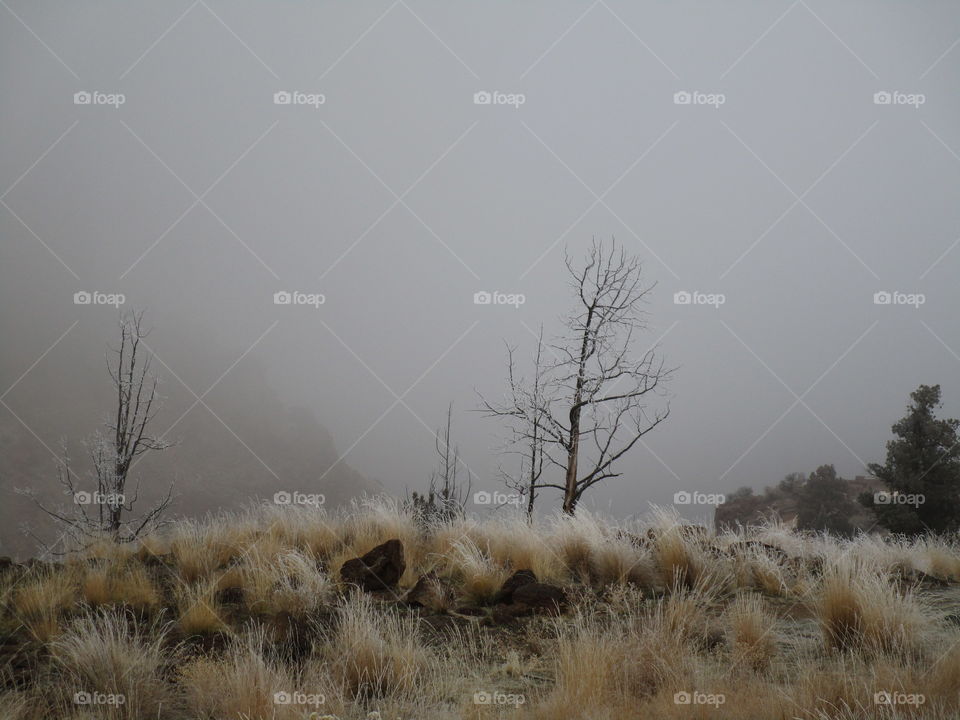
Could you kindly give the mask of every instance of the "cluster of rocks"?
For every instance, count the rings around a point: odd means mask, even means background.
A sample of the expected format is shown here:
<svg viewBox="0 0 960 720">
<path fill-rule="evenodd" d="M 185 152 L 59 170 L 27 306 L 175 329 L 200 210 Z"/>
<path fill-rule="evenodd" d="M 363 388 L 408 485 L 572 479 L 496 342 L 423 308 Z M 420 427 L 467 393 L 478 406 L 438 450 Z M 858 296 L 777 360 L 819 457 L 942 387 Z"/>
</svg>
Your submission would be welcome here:
<svg viewBox="0 0 960 720">
<path fill-rule="evenodd" d="M 455 604 L 455 594 L 446 581 L 433 571 L 423 574 L 414 585 L 402 598 L 397 594 L 399 581 L 406 569 L 402 542 L 396 538 L 375 547 L 362 556 L 348 560 L 341 567 L 340 575 L 343 582 L 368 592 L 393 594 L 394 598 L 410 607 L 431 608 Z M 561 614 L 568 607 L 568 599 L 562 587 L 540 582 L 532 570 L 519 568 L 506 580 L 491 601 L 492 610 L 468 606 L 456 607 L 456 612 L 462 615 L 488 615 L 494 621 L 507 622 L 515 618 L 535 614 Z"/>
</svg>

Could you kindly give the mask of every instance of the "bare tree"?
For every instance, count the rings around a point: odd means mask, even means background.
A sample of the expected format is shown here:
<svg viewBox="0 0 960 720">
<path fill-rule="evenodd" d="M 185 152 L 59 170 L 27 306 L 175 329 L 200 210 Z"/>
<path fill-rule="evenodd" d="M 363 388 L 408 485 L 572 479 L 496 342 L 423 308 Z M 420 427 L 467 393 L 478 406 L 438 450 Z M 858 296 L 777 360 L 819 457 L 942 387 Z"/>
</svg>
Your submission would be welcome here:
<svg viewBox="0 0 960 720">
<path fill-rule="evenodd" d="M 427 493 L 413 492 L 410 501 L 415 511 L 423 518 L 428 520 L 439 519 L 446 520 L 463 515 L 466 504 L 469 498 L 472 485 L 469 475 L 465 484 L 458 478 L 458 467 L 460 463 L 459 450 L 451 444 L 452 430 L 452 403 L 449 403 L 445 427 L 435 433 L 435 446 L 438 457 L 438 468 L 431 472 Z"/>
<path fill-rule="evenodd" d="M 45 512 L 64 526 L 66 534 L 81 545 L 105 536 L 117 542 L 130 542 L 158 523 L 171 502 L 173 483 L 169 485 L 165 494 L 154 506 L 141 515 L 134 517 L 134 507 L 139 497 L 140 481 L 138 476 L 131 487 L 131 470 L 136 458 L 150 451 L 166 449 L 174 444 L 150 433 L 150 425 L 161 405 L 157 394 L 158 380 L 150 371 L 150 355 L 142 342 L 148 333 L 142 328 L 142 312 L 122 316 L 119 323 L 121 345 L 113 352 L 115 361 L 107 360 L 108 371 L 116 392 L 115 410 L 106 424 L 106 432 L 97 432 L 87 446 L 92 465 L 86 483 L 73 472 L 66 451 L 58 468 L 58 480 L 73 502 L 73 511 L 54 510 L 38 503 Z M 89 485 L 94 486 L 92 491 L 83 489 Z"/>
<path fill-rule="evenodd" d="M 648 404 L 671 374 L 653 346 L 638 356 L 633 353 L 635 336 L 647 328 L 642 306 L 653 286 L 643 286 L 640 259 L 627 253 L 612 240 L 609 244 L 593 241 L 582 268 L 577 268 L 568 256 L 565 260 L 576 299 L 576 308 L 565 318 L 565 333 L 548 347 L 555 360 L 546 366 L 539 361 L 543 342 L 538 344 L 537 367 L 532 387 L 514 379 L 512 348 L 508 350 L 508 399 L 502 404 L 483 403 L 490 415 L 509 419 L 517 438 L 543 449 L 542 459 L 562 470 L 562 482 L 543 482 L 538 474 L 533 480 L 534 488 L 555 488 L 563 491 L 563 511 L 572 514 L 586 491 L 603 480 L 620 476 L 616 463 L 644 436 L 669 416 L 669 403 L 648 413 Z"/>
<path fill-rule="evenodd" d="M 519 456 L 520 463 L 519 474 L 514 475 L 503 470 L 499 471 L 505 484 L 526 499 L 526 515 L 532 517 L 539 489 L 551 486 L 540 483 L 547 454 L 545 450 L 549 439 L 546 414 L 549 403 L 546 393 L 547 381 L 543 359 L 543 330 L 541 325 L 538 337 L 532 379 L 528 385 L 525 379 L 516 375 L 514 355 L 516 349 L 507 345 L 507 372 L 508 388 L 506 401 L 500 404 L 493 404 L 481 398 L 482 406 L 489 416 L 504 418 L 508 423 L 510 436 L 506 444 L 505 453 Z"/>
</svg>

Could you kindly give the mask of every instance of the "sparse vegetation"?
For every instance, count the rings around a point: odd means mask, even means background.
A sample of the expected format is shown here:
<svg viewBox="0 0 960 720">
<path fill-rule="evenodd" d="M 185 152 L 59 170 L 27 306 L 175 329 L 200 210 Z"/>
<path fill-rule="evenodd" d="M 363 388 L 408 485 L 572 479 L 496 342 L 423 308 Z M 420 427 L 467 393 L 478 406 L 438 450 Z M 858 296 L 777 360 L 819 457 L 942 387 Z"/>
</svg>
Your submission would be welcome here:
<svg viewBox="0 0 960 720">
<path fill-rule="evenodd" d="M 675 513 L 656 510 L 644 521 L 619 525 L 582 512 L 529 522 L 522 511 L 485 522 L 459 517 L 423 525 L 413 509 L 395 501 L 367 501 L 341 514 L 268 507 L 176 526 L 126 552 L 91 547 L 59 564 L 6 569 L 2 627 L 27 664 L 8 662 L 1 708 L 10 718 L 215 718 L 226 720 L 395 717 L 442 718 L 521 718 L 689 717 L 684 692 L 719 718 L 873 718 L 877 692 L 923 697 L 923 705 L 902 705 L 902 717 L 953 718 L 960 707 L 960 656 L 956 649 L 960 594 L 954 585 L 960 560 L 957 543 L 932 538 L 884 540 L 872 535 L 845 539 L 799 532 L 778 524 L 717 534 L 682 522 Z M 340 566 L 392 538 L 403 544 L 404 568 L 393 568 L 399 580 L 390 590 L 363 591 L 340 578 Z M 75 693 L 126 697 L 123 705 L 75 704 Z M 419 600 L 404 596 L 423 577 Z"/>
</svg>

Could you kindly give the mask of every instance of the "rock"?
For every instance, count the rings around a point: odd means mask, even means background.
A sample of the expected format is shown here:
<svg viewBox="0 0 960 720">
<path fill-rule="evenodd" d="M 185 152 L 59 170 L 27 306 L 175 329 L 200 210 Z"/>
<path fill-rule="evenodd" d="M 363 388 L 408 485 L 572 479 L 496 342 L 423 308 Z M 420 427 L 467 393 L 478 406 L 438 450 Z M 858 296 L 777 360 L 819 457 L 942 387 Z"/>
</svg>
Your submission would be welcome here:
<svg viewBox="0 0 960 720">
<path fill-rule="evenodd" d="M 500 590 L 494 598 L 494 604 L 511 603 L 515 592 L 522 587 L 529 584 L 538 582 L 535 574 L 532 570 L 522 569 L 513 573 L 503 584 Z"/>
<path fill-rule="evenodd" d="M 561 614 L 567 605 L 566 595 L 562 588 L 544 583 L 534 582 L 522 586 L 513 593 L 513 604 L 519 606 L 523 609 L 536 612 L 546 612 L 552 614 Z"/>
<path fill-rule="evenodd" d="M 425 616 L 420 621 L 423 628 L 436 636 L 442 636 L 448 631 L 461 627 L 471 622 L 453 615 L 438 615 Z"/>
<path fill-rule="evenodd" d="M 340 572 L 341 579 L 346 583 L 355 585 L 367 591 L 384 590 L 390 590 L 394 588 L 402 575 L 406 567 L 405 563 L 402 542 L 398 539 L 392 539 L 374 548 L 361 557 L 349 560 L 342 565 Z"/>
<path fill-rule="evenodd" d="M 485 616 L 486 612 L 483 608 L 472 606 L 461 606 L 456 609 L 456 611 L 459 615 L 471 617 L 478 617 Z"/>
<path fill-rule="evenodd" d="M 404 597 L 404 602 L 413 607 L 425 607 L 435 610 L 445 605 L 445 601 L 448 596 L 448 589 L 443 581 L 433 570 L 421 576 L 416 583 Z"/>
<path fill-rule="evenodd" d="M 215 595 L 216 601 L 221 604 L 228 605 L 239 605 L 243 603 L 244 599 L 244 592 L 242 587 L 234 586 L 218 590 Z"/>
<path fill-rule="evenodd" d="M 509 605 L 501 604 L 494 607 L 486 623 L 493 626 L 507 626 L 516 624 L 520 617 L 531 612 L 527 607 L 518 605 Z"/>
</svg>

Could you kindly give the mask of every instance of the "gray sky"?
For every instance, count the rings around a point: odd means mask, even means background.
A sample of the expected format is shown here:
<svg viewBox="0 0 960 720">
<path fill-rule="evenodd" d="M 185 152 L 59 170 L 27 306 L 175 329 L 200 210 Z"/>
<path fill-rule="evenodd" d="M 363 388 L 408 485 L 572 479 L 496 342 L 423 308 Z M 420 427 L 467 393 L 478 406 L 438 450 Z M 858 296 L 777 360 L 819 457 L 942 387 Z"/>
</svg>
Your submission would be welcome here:
<svg viewBox="0 0 960 720">
<path fill-rule="evenodd" d="M 146 308 L 169 399 L 163 414 L 172 422 L 221 377 L 204 401 L 248 410 L 234 453 L 273 481 L 255 458 L 262 382 L 285 403 L 313 411 L 350 467 L 395 492 L 420 485 L 433 465 L 433 429 L 453 400 L 455 435 L 478 488 L 496 488 L 500 426 L 476 413 L 476 390 L 492 396 L 503 391 L 504 339 L 527 357 L 540 322 L 549 335 L 571 304 L 562 253 L 580 256 L 592 237 L 615 238 L 641 257 L 653 291 L 646 344 L 657 340 L 678 373 L 670 388 L 673 416 L 621 465 L 624 475 L 589 497 L 587 504 L 625 516 L 669 501 L 678 489 L 716 492 L 774 483 L 785 474 L 832 462 L 845 477 L 882 458 L 889 430 L 919 383 L 941 383 L 947 415 L 960 415 L 960 326 L 956 321 L 960 226 L 960 8 L 954 3 L 831 2 L 457 2 L 277 3 L 207 1 L 63 3 L 5 0 L 0 8 L 0 327 L 3 337 L 3 423 L 40 447 L 90 430 L 65 422 L 57 407 L 106 388 L 102 356 L 116 311 L 109 306 L 74 305 L 74 292 L 124 293 L 127 308 Z M 472 304 L 478 290 L 524 293 L 522 308 Z M 322 307 L 274 305 L 272 294 L 284 290 L 325 295 Z M 680 291 L 723 294 L 723 306 L 674 304 Z M 880 291 L 924 295 L 923 306 L 873 303 Z M 523 95 L 523 104 L 474 104 L 481 91 Z M 274 104 L 282 91 L 324 96 L 323 104 Z M 104 93 L 89 104 L 74 104 L 75 92 Z M 96 104 L 119 92 L 123 105 Z M 689 104 L 675 102 L 681 92 L 697 93 Z M 263 373 L 236 372 L 250 363 Z"/>
</svg>

